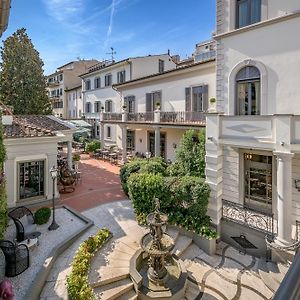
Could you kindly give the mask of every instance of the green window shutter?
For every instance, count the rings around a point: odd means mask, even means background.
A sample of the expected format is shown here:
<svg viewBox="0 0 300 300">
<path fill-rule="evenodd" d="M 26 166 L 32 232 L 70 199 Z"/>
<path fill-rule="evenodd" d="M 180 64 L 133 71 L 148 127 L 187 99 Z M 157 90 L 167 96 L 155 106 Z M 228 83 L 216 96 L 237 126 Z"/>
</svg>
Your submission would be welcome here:
<svg viewBox="0 0 300 300">
<path fill-rule="evenodd" d="M 186 112 L 190 112 L 191 110 L 191 88 L 185 88 L 185 110 Z"/>
<path fill-rule="evenodd" d="M 150 112 L 154 109 L 151 108 L 153 108 L 152 103 L 152 94 L 150 93 L 146 93 L 146 112 Z"/>
<path fill-rule="evenodd" d="M 208 109 L 208 85 L 204 85 L 203 88 L 202 96 L 203 106 L 203 111 L 207 111 Z"/>
</svg>

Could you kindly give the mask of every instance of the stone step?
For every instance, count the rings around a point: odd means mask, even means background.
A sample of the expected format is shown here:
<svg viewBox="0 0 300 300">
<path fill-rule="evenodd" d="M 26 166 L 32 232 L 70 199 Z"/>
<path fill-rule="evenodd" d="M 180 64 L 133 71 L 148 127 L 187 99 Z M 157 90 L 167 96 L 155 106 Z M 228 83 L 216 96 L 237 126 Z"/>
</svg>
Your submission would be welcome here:
<svg viewBox="0 0 300 300">
<path fill-rule="evenodd" d="M 185 294 L 185 298 L 188 300 L 194 300 L 198 299 L 199 294 L 201 293 L 200 286 L 197 284 L 188 280 Z"/>
<path fill-rule="evenodd" d="M 167 235 L 168 234 L 173 238 L 174 242 L 175 244 L 179 236 L 179 231 L 177 229 L 170 227 L 168 227 L 166 231 Z"/>
<path fill-rule="evenodd" d="M 279 286 L 279 282 L 273 278 L 272 274 L 269 271 L 267 263 L 265 260 L 265 258 L 261 258 L 258 262 L 258 271 L 261 278 L 264 283 L 271 291 L 276 292 Z"/>
<path fill-rule="evenodd" d="M 137 300 L 138 298 L 137 294 L 134 289 L 131 289 L 131 290 L 120 297 L 119 300 Z"/>
<path fill-rule="evenodd" d="M 188 260 L 192 260 L 197 257 L 203 255 L 204 251 L 198 247 L 195 243 L 191 243 L 181 256 L 181 259 L 184 261 Z"/>
<path fill-rule="evenodd" d="M 277 264 L 273 262 L 267 262 L 267 265 L 269 272 L 276 281 L 280 284 L 282 281 L 285 275 L 285 273 L 281 273 L 281 272 Z"/>
<path fill-rule="evenodd" d="M 119 281 L 123 279 L 129 278 L 129 268 L 118 268 L 110 267 L 106 267 L 102 269 L 101 268 L 99 277 L 93 282 L 90 283 L 92 287 L 98 287 L 106 285 L 114 282 Z"/>
<path fill-rule="evenodd" d="M 192 239 L 192 238 L 182 235 L 179 235 L 179 236 L 176 242 L 174 249 L 173 248 L 172 253 L 175 257 L 179 258 L 188 247 L 189 247 L 193 240 Z"/>
<path fill-rule="evenodd" d="M 125 294 L 131 290 L 132 290 L 133 286 L 133 285 L 132 281 L 128 278 L 126 278 L 106 285 L 94 288 L 94 293 L 96 297 L 96 299 L 107 300 L 111 300 L 118 299 Z"/>
</svg>

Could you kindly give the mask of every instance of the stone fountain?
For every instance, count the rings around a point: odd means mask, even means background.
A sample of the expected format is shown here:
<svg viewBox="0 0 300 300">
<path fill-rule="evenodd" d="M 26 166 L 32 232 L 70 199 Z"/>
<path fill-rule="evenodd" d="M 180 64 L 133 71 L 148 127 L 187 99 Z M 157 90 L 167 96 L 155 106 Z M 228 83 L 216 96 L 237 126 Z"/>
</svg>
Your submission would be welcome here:
<svg viewBox="0 0 300 300">
<path fill-rule="evenodd" d="M 175 244 L 173 239 L 170 235 L 166 233 L 166 228 L 168 219 L 167 216 L 160 213 L 160 204 L 158 199 L 155 199 L 155 210 L 147 216 L 147 222 L 150 228 L 150 232 L 146 234 L 142 237 L 140 242 L 141 248 L 134 256 L 131 261 L 130 274 L 136 290 L 138 294 L 138 299 L 144 300 L 153 299 L 168 300 L 166 299 L 178 300 L 184 297 L 186 286 L 187 273 L 181 260 L 175 258 L 170 254 Z"/>
</svg>

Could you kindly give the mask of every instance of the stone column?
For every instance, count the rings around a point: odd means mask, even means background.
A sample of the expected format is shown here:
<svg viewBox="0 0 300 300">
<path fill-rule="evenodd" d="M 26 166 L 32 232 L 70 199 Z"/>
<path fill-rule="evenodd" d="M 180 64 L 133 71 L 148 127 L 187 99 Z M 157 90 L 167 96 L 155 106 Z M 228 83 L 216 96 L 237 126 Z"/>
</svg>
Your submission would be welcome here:
<svg viewBox="0 0 300 300">
<path fill-rule="evenodd" d="M 103 149 L 105 145 L 104 138 L 104 123 L 102 122 L 100 122 L 100 148 Z"/>
<path fill-rule="evenodd" d="M 154 122 L 156 123 L 160 123 L 160 108 L 157 108 L 154 112 Z"/>
<path fill-rule="evenodd" d="M 72 141 L 68 141 L 67 144 L 67 160 L 69 169 L 72 169 Z"/>
<path fill-rule="evenodd" d="M 128 126 L 124 125 L 120 128 L 122 128 L 122 159 L 123 163 L 126 163 L 127 161 L 127 127 Z"/>
<path fill-rule="evenodd" d="M 156 126 L 158 127 L 154 127 L 155 129 L 155 157 L 159 157 L 161 156 L 160 141 L 160 127 Z"/>
<path fill-rule="evenodd" d="M 273 152 L 277 157 L 277 201 L 278 223 L 278 233 L 277 240 L 279 243 L 288 244 L 291 242 L 292 217 L 291 212 L 292 214 L 292 158 L 295 154 L 288 152 Z"/>
</svg>

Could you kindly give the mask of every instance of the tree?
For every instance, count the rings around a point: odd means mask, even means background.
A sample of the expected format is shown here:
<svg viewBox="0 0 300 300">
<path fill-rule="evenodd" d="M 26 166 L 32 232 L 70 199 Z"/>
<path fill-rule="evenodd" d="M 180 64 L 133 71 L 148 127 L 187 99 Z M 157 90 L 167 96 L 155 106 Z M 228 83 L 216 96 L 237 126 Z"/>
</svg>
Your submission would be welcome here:
<svg viewBox="0 0 300 300">
<path fill-rule="evenodd" d="M 2 61 L 0 64 L 0 99 L 5 104 L 13 107 L 15 114 L 51 114 L 51 107 L 46 90 L 46 81 L 43 72 L 43 62 L 39 56 L 39 52 L 35 49 L 24 28 L 19 29 L 4 41 L 3 47 L 1 47 L 1 53 Z"/>
<path fill-rule="evenodd" d="M 199 176 L 205 178 L 205 130 L 200 130 L 198 134 L 193 130 L 187 130 L 184 134 L 181 140 L 180 146 L 176 153 L 176 160 L 172 163 L 168 169 L 169 174 L 172 176 Z"/>
</svg>

